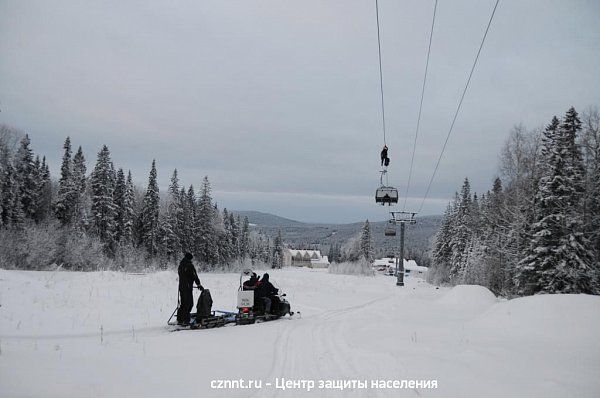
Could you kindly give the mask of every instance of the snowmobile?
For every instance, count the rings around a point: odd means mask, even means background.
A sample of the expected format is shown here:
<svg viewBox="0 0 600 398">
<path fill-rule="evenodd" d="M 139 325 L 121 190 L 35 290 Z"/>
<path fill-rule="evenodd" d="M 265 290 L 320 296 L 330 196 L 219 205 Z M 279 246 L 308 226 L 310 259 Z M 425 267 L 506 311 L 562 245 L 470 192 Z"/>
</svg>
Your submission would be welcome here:
<svg viewBox="0 0 600 398">
<path fill-rule="evenodd" d="M 286 294 L 279 294 L 271 298 L 272 300 L 270 313 L 265 313 L 265 302 L 255 297 L 255 290 L 244 290 L 242 279 L 245 277 L 250 277 L 254 272 L 250 269 L 245 269 L 240 276 L 240 282 L 238 290 L 237 305 L 238 312 L 236 316 L 236 324 L 240 325 L 251 324 L 278 319 L 288 314 L 293 317 L 294 313 L 291 309 L 290 303 L 286 299 Z"/>
</svg>

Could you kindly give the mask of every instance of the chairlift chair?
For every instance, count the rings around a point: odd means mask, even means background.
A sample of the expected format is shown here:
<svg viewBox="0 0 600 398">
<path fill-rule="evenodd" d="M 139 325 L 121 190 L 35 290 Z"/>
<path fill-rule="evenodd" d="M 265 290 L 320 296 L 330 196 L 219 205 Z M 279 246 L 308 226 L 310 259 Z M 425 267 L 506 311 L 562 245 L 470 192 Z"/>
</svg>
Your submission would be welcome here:
<svg viewBox="0 0 600 398">
<path fill-rule="evenodd" d="M 386 186 L 382 186 L 376 190 L 376 203 L 380 203 L 382 205 L 388 204 L 389 205 L 394 204 L 398 202 L 398 192 L 396 188 Z"/>
<path fill-rule="evenodd" d="M 386 236 L 396 236 L 396 230 L 394 221 L 390 220 L 387 225 L 385 229 L 384 234 Z"/>
</svg>

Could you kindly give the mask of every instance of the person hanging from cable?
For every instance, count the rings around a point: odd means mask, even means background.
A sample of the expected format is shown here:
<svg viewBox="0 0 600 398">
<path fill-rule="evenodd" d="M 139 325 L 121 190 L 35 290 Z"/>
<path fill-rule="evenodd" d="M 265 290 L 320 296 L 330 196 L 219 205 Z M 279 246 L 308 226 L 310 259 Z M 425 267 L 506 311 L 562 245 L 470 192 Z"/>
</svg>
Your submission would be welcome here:
<svg viewBox="0 0 600 398">
<path fill-rule="evenodd" d="M 381 166 L 383 166 L 387 167 L 389 164 L 390 160 L 388 156 L 388 149 L 387 145 L 384 145 L 380 155 L 381 157 Z"/>
</svg>

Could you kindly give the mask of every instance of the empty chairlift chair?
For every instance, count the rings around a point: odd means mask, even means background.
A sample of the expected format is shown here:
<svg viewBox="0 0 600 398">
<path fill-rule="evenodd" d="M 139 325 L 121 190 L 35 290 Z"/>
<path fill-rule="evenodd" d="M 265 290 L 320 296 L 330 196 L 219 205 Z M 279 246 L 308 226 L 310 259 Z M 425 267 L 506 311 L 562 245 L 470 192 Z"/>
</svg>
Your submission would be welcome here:
<svg viewBox="0 0 600 398">
<path fill-rule="evenodd" d="M 394 204 L 398 202 L 398 193 L 397 189 L 393 187 L 382 186 L 376 190 L 376 203 L 380 203 L 382 205 L 388 204 L 389 205 Z"/>
<path fill-rule="evenodd" d="M 385 236 L 396 236 L 396 230 L 394 221 L 390 220 L 388 222 L 384 232 Z"/>
</svg>

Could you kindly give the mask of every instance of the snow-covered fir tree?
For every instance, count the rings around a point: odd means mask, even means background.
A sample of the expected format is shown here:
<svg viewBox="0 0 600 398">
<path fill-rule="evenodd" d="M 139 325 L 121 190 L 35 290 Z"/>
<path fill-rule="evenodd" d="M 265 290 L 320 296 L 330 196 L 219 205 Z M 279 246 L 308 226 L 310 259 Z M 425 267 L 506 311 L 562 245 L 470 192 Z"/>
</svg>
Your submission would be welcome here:
<svg viewBox="0 0 600 398">
<path fill-rule="evenodd" d="M 219 255 L 221 262 L 228 263 L 235 258 L 235 244 L 234 227 L 232 224 L 233 219 L 230 214 L 226 208 L 224 208 L 220 219 L 222 223 L 222 230 L 220 234 L 219 243 Z"/>
<path fill-rule="evenodd" d="M 240 256 L 242 260 L 249 256 L 250 248 L 250 234 L 249 221 L 246 215 L 243 220 L 241 232 L 240 245 Z"/>
<path fill-rule="evenodd" d="M 582 177 L 579 168 L 580 155 L 574 153 L 579 149 L 573 146 L 577 130 L 576 114 L 572 108 L 568 113 L 563 124 L 555 117 L 544 132 L 543 153 L 545 160 L 545 168 L 535 204 L 536 220 L 532 227 L 530 242 L 525 257 L 519 264 L 515 280 L 519 294 L 554 293 L 600 293 L 597 275 L 593 266 L 591 253 L 586 247 L 587 242 L 582 232 L 583 226 L 579 213 L 579 199 L 582 195 L 580 188 Z"/>
<path fill-rule="evenodd" d="M 183 216 L 183 206 L 182 199 L 180 195 L 180 189 L 177 168 L 173 172 L 168 190 L 167 203 L 167 211 L 165 223 L 167 223 L 169 231 L 168 230 L 166 241 L 167 251 L 174 255 L 181 252 L 184 239 L 183 234 L 182 236 L 184 223 Z"/>
<path fill-rule="evenodd" d="M 154 255 L 158 253 L 159 215 L 160 207 L 159 188 L 157 182 L 157 173 L 155 160 L 153 159 L 149 176 L 147 189 L 145 193 L 139 218 L 139 244 L 145 247 L 149 254 Z"/>
<path fill-rule="evenodd" d="M 15 178 L 19 187 L 19 198 L 21 202 L 22 211 L 25 218 L 33 219 L 36 211 L 36 201 L 38 186 L 36 179 L 36 168 L 35 168 L 33 152 L 30 147 L 30 140 L 28 135 L 25 135 L 21 141 L 15 160 Z"/>
<path fill-rule="evenodd" d="M 217 244 L 214 225 L 215 213 L 215 209 L 212 204 L 211 189 L 210 183 L 207 176 L 205 176 L 202 185 L 196 213 L 196 223 L 197 227 L 196 238 L 196 248 L 198 256 L 198 260 L 206 264 L 214 265 L 218 262 L 219 254 L 219 248 Z"/>
<path fill-rule="evenodd" d="M 91 213 L 94 232 L 98 235 L 109 251 L 114 250 L 115 216 L 115 206 L 113 198 L 115 181 L 114 180 L 114 167 L 111 160 L 109 148 L 105 144 L 98 154 L 96 164 L 90 178 L 91 204 Z"/>
<path fill-rule="evenodd" d="M 196 237 L 195 239 L 196 231 L 196 200 L 193 186 L 190 186 L 187 192 L 183 186 L 180 191 L 179 196 L 181 202 L 182 214 L 181 240 L 182 252 L 198 253 L 195 248 Z"/>
<path fill-rule="evenodd" d="M 460 199 L 451 228 L 450 244 L 452 252 L 450 263 L 449 275 L 451 280 L 459 281 L 464 277 L 464 273 L 468 252 L 467 248 L 473 232 L 473 227 L 472 212 L 473 206 L 469 179 L 465 178 L 460 194 Z"/>
<path fill-rule="evenodd" d="M 113 195 L 115 207 L 115 241 L 120 242 L 123 235 L 124 223 L 125 199 L 126 188 L 126 184 L 124 172 L 122 168 L 119 168 L 117 172 L 117 177 L 116 177 L 114 193 Z"/>
<path fill-rule="evenodd" d="M 72 175 L 73 168 L 72 161 L 72 153 L 70 137 L 67 137 L 63 146 L 64 152 L 62 160 L 60 177 L 59 179 L 57 197 L 54 209 L 57 219 L 64 225 L 70 224 L 74 211 L 73 195 L 74 187 Z"/>
<path fill-rule="evenodd" d="M 439 229 L 434 240 L 432 258 L 433 256 L 433 264 L 429 273 L 433 283 L 449 282 L 449 279 L 452 256 L 451 237 L 452 225 L 454 218 L 455 206 L 449 204 L 446 209 Z"/>
<path fill-rule="evenodd" d="M 73 189 L 73 201 L 74 205 L 73 222 L 82 229 L 87 228 L 89 222 L 88 217 L 87 192 L 87 175 L 86 177 L 87 169 L 86 162 L 81 145 L 79 147 L 73 159 L 72 181 Z"/>
<path fill-rule="evenodd" d="M 158 245 L 158 253 L 163 257 L 169 260 L 174 260 L 180 253 L 179 239 L 178 238 L 171 223 L 171 219 L 169 218 L 168 213 L 164 213 L 159 216 L 158 237 L 157 236 Z"/>
<path fill-rule="evenodd" d="M 13 226 L 23 224 L 25 217 L 20 197 L 20 191 L 19 182 L 16 178 L 16 173 L 11 161 L 9 161 L 3 166 L 2 191 L 2 212 L 1 217 L 3 226 Z"/>
<path fill-rule="evenodd" d="M 283 264 L 283 258 L 284 252 L 283 239 L 281 234 L 281 230 L 278 230 L 278 233 L 274 241 L 273 248 L 271 267 L 275 269 L 276 268 L 282 268 Z"/>
<path fill-rule="evenodd" d="M 363 226 L 360 238 L 360 254 L 366 261 L 371 262 L 373 261 L 374 253 L 373 242 L 371 232 L 370 224 L 368 220 L 366 220 Z"/>
<path fill-rule="evenodd" d="M 36 222 L 40 222 L 48 218 L 52 209 L 52 183 L 49 168 L 46 162 L 46 159 L 44 155 L 38 171 L 38 182 L 35 218 Z"/>
<path fill-rule="evenodd" d="M 234 254 L 234 257 L 238 259 L 241 257 L 240 254 L 241 227 L 241 221 L 239 215 L 234 217 L 234 213 L 230 213 L 230 224 L 232 231 L 232 238 Z"/>
<path fill-rule="evenodd" d="M 125 191 L 122 204 L 121 213 L 120 240 L 120 244 L 127 246 L 133 244 L 133 234 L 135 222 L 135 198 L 134 187 L 130 170 L 128 173 L 125 185 Z"/>
</svg>

